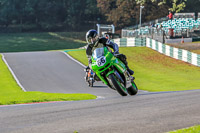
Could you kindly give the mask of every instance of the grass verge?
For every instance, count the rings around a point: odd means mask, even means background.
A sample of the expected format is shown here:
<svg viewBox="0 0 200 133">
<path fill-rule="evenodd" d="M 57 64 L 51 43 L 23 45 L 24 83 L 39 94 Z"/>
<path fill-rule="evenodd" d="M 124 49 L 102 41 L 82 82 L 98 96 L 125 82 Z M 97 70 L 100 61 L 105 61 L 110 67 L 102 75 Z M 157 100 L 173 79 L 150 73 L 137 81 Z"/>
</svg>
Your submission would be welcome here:
<svg viewBox="0 0 200 133">
<path fill-rule="evenodd" d="M 169 133 L 199 133 L 200 131 L 200 124 L 199 126 L 195 126 L 187 128 L 174 131 L 168 132 Z"/>
<path fill-rule="evenodd" d="M 200 42 L 188 42 L 186 43 L 179 43 L 167 44 L 167 45 L 181 49 L 184 49 L 194 53 L 200 54 Z"/>
<path fill-rule="evenodd" d="M 84 34 L 85 37 L 85 33 L 71 32 L 44 32 L 42 33 L 1 33 L 0 36 L 0 52 L 16 52 L 35 51 L 40 51 L 53 50 L 68 49 L 72 49 L 81 47 L 85 45 L 85 41 L 80 40 Z"/>
<path fill-rule="evenodd" d="M 200 50 L 191 50 L 191 52 L 195 53 L 200 54 Z"/>
<path fill-rule="evenodd" d="M 23 103 L 41 102 L 54 101 L 68 101 L 83 100 L 96 99 L 96 96 L 89 94 L 69 94 L 53 93 L 35 92 L 23 92 L 19 86 L 17 84 L 12 76 L 10 72 L 5 64 L 2 59 L 2 55 L 0 54 L 0 95 L 0 105 L 18 104 Z"/>
<path fill-rule="evenodd" d="M 129 65 L 130 68 L 135 71 L 136 82 L 139 89 L 149 91 L 176 91 L 189 90 L 200 89 L 200 68 L 178 60 L 168 57 L 157 52 L 149 48 L 143 47 L 121 47 L 120 49 L 120 53 L 124 53 L 127 57 Z M 70 55 L 84 64 L 87 65 L 88 63 L 86 56 L 85 50 L 80 50 L 82 51 L 72 51 L 68 52 Z"/>
</svg>

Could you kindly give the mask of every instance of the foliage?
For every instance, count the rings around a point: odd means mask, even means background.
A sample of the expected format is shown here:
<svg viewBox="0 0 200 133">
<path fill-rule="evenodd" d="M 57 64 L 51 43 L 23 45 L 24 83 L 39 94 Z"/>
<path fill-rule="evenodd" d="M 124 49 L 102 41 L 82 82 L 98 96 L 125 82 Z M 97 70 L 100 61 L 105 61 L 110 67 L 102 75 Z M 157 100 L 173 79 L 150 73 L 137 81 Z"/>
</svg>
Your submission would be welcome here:
<svg viewBox="0 0 200 133">
<path fill-rule="evenodd" d="M 180 0 L 182 1 L 178 0 L 173 0 L 172 4 L 172 8 L 169 9 L 170 11 L 178 13 L 179 12 L 183 10 L 184 10 L 185 6 L 186 8 L 186 3 L 184 3 L 188 0 Z"/>
<path fill-rule="evenodd" d="M 68 30 L 80 29 L 81 24 L 82 25 L 86 25 L 90 24 L 91 19 L 97 16 L 98 14 L 98 10 L 99 9 L 95 8 L 97 3 L 92 0 L 87 0 L 85 1 L 81 0 L 77 0 L 75 3 L 74 0 L 1 0 L 0 3 L 0 26 L 2 27 L 6 27 L 14 25 L 20 25 L 20 31 L 22 31 L 23 27 L 27 25 L 31 25 L 38 29 L 40 31 L 52 31 L 65 28 Z M 95 23 L 96 23 L 97 19 L 94 19 Z"/>
<path fill-rule="evenodd" d="M 200 1 L 198 0 L 187 0 L 186 4 L 186 8 L 185 8 L 184 12 L 199 12 L 200 5 Z"/>
<path fill-rule="evenodd" d="M 138 24 L 139 20 L 140 9 L 140 5 L 134 0 L 109 0 L 111 1 L 103 0 L 97 0 L 97 5 L 100 9 L 101 13 L 106 15 L 105 16 L 107 17 L 107 21 L 111 22 L 119 28 L 121 28 L 132 24 L 133 25 Z M 148 21 L 165 16 L 167 16 L 168 10 L 168 5 L 160 5 L 159 7 L 157 2 L 152 2 L 151 0 L 147 0 L 142 4 L 146 7 L 143 10 L 143 22 L 146 21 Z"/>
<path fill-rule="evenodd" d="M 134 24 L 135 22 L 135 15 L 134 8 L 136 8 L 136 4 L 134 0 L 117 0 L 106 1 L 108 0 L 97 0 L 98 4 L 97 5 L 100 9 L 102 13 L 106 16 L 108 21 L 113 23 L 115 25 L 119 27 L 122 27 L 130 24 L 130 23 Z"/>
<path fill-rule="evenodd" d="M 169 10 L 173 12 L 189 12 L 198 11 L 200 5 L 199 1 L 195 0 L 94 0 L 76 0 L 76 2 L 73 0 L 0 0 L 0 32 L 8 32 L 13 31 L 17 32 L 30 31 L 85 31 L 92 28 L 96 28 L 97 23 L 109 24 L 113 24 L 119 29 L 123 28 L 127 26 L 132 26 L 139 23 L 140 5 L 144 5 L 144 8 L 142 12 L 142 22 L 148 21 L 159 18 L 167 16 Z"/>
<path fill-rule="evenodd" d="M 173 12 L 177 12 L 177 13 L 183 10 L 185 10 L 183 9 L 187 6 L 186 5 L 187 0 L 150 0 L 153 2 L 157 2 L 159 6 L 162 5 L 167 5 L 171 8 L 168 9 Z M 141 5 L 145 5 L 143 4 L 147 3 L 148 0 L 136 0 L 137 3 Z"/>
</svg>

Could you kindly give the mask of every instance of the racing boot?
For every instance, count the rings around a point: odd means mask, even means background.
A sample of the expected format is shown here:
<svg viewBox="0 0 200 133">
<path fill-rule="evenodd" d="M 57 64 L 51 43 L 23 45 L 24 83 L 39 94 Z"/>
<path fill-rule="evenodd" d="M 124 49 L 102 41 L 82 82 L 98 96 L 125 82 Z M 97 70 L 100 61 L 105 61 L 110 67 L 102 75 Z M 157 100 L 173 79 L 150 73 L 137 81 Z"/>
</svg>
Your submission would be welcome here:
<svg viewBox="0 0 200 133">
<path fill-rule="evenodd" d="M 87 83 L 88 81 L 88 73 L 90 68 L 89 67 L 88 65 L 84 70 L 86 72 L 84 78 Z"/>
<path fill-rule="evenodd" d="M 117 58 L 118 58 L 124 63 L 126 67 L 128 72 L 129 72 L 130 75 L 133 75 L 134 74 L 134 70 L 133 72 L 128 66 L 128 63 L 126 59 L 126 56 L 122 54 L 118 54 Z"/>
<path fill-rule="evenodd" d="M 88 65 L 84 70 L 86 72 L 88 72 L 90 68 Z"/>
<path fill-rule="evenodd" d="M 127 70 L 131 76 L 132 75 L 134 74 L 134 70 L 133 72 L 127 65 L 126 68 L 127 66 Z"/>
</svg>

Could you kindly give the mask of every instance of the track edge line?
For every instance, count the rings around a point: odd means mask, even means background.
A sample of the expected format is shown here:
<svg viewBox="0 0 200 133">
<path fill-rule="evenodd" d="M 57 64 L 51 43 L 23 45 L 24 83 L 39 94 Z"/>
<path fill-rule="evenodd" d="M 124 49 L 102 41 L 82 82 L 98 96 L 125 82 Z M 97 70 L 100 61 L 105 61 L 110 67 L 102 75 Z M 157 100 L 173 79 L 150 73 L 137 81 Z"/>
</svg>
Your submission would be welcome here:
<svg viewBox="0 0 200 133">
<path fill-rule="evenodd" d="M 2 54 L 2 59 L 7 66 L 12 75 L 19 86 L 24 92 L 26 92 L 25 88 L 22 86 L 15 74 L 7 62 L 5 58 L 4 54 Z"/>
<path fill-rule="evenodd" d="M 86 66 L 77 60 L 75 59 L 71 56 L 65 52 L 63 51 L 59 51 L 69 57 L 70 59 L 74 61 L 80 65 L 85 68 Z"/>
</svg>

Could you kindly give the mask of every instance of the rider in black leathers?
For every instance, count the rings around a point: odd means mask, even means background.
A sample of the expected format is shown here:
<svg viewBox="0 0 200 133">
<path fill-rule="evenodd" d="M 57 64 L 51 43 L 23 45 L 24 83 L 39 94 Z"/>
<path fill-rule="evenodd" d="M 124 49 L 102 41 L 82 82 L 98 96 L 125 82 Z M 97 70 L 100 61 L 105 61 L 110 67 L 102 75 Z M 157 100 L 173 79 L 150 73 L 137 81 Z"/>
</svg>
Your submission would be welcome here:
<svg viewBox="0 0 200 133">
<path fill-rule="evenodd" d="M 88 70 L 86 69 L 91 69 L 91 58 L 93 50 L 94 45 L 99 44 L 104 44 L 102 45 L 107 46 L 113 49 L 114 50 L 113 54 L 115 55 L 115 54 L 119 55 L 116 57 L 118 58 L 124 63 L 127 68 L 127 72 L 128 71 L 130 75 L 133 75 L 134 72 L 128 67 L 128 64 L 126 60 L 126 56 L 122 54 L 119 54 L 119 49 L 117 44 L 104 37 L 99 37 L 97 31 L 95 30 L 89 30 L 86 34 L 86 40 L 88 44 L 87 47 L 86 52 L 89 62 L 89 66 L 85 69 Z"/>
</svg>

